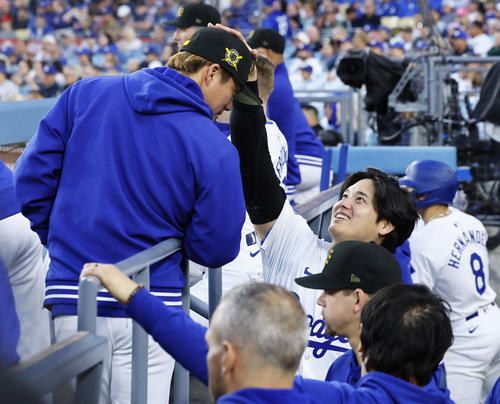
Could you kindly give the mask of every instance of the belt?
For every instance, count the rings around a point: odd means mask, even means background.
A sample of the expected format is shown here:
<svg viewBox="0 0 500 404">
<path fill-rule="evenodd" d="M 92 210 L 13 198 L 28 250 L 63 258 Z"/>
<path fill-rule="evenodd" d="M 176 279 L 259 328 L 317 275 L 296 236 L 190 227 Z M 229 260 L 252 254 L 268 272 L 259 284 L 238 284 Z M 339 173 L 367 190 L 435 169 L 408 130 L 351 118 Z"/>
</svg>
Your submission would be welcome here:
<svg viewBox="0 0 500 404">
<path fill-rule="evenodd" d="M 473 313 L 465 317 L 465 321 L 468 321 L 478 316 L 479 314 L 479 310 L 478 310 Z M 495 306 L 495 302 L 491 302 L 491 303 L 481 307 L 480 309 L 491 305 L 491 306 Z"/>
</svg>

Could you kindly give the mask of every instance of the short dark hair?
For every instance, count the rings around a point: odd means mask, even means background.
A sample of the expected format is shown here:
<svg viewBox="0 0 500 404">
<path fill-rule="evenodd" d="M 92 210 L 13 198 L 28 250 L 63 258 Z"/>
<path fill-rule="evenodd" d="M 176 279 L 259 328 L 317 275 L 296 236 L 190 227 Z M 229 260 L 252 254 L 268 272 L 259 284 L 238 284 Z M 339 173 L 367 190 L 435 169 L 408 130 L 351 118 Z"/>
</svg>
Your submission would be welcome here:
<svg viewBox="0 0 500 404">
<path fill-rule="evenodd" d="M 409 382 L 414 380 L 420 387 L 428 384 L 433 374 L 437 369 L 447 349 L 451 346 L 453 339 L 451 324 L 448 315 L 450 307 L 445 301 L 433 293 L 424 285 L 416 284 L 412 285 L 391 285 L 376 292 L 364 307 L 361 316 L 361 340 L 367 371 L 379 371 L 399 378 Z"/>
<path fill-rule="evenodd" d="M 347 188 L 364 179 L 372 179 L 375 188 L 374 203 L 375 210 L 378 214 L 377 221 L 386 220 L 390 222 L 394 227 L 392 231 L 384 237 L 381 245 L 394 254 L 396 248 L 402 244 L 411 235 L 418 217 L 414 202 L 410 194 L 399 186 L 398 180 L 375 168 L 368 167 L 365 171 L 359 171 L 352 174 L 346 178 L 341 188 L 340 199 Z"/>
</svg>

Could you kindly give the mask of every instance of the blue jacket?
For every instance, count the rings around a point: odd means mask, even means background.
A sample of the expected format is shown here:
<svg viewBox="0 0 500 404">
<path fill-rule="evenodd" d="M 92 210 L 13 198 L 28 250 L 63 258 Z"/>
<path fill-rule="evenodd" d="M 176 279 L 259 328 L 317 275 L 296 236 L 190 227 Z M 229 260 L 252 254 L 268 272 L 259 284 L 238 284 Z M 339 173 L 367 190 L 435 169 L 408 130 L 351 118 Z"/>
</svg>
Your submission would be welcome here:
<svg viewBox="0 0 500 404">
<path fill-rule="evenodd" d="M 274 404 L 290 403 L 297 404 L 318 404 L 323 401 L 318 401 L 311 396 L 303 393 L 294 389 L 273 389 L 251 388 L 245 388 L 230 394 L 221 396 L 217 401 L 217 404 Z"/>
<path fill-rule="evenodd" d="M 328 397 L 328 402 L 335 403 L 356 404 L 360 403 L 367 404 L 419 404 L 423 403 L 442 404 L 453 404 L 449 396 L 449 390 L 444 391 L 437 389 L 429 389 L 416 386 L 396 377 L 386 374 L 378 372 L 370 372 L 361 378 L 356 386 L 351 386 L 350 384 L 333 381 L 328 383 L 299 377 L 295 378 L 294 389 L 319 397 Z"/>
<path fill-rule="evenodd" d="M 325 381 L 333 381 L 344 382 L 354 386 L 358 383 L 361 377 L 361 368 L 358 364 L 354 351 L 351 349 L 335 360 L 329 369 L 325 378 Z M 426 387 L 426 389 L 440 389 L 444 391 L 446 390 L 446 379 L 443 365 L 441 364 Z"/>
<path fill-rule="evenodd" d="M 77 82 L 66 91 L 40 123 L 38 131 L 16 164 L 14 175 L 16 192 L 23 214 L 30 219 L 32 228 L 48 248 L 51 262 L 47 277 L 46 306 L 52 306 L 52 315 L 76 314 L 76 298 L 78 278 L 83 264 L 88 261 L 117 262 L 171 237 L 181 238 L 188 258 L 204 266 L 218 267 L 232 260 L 239 253 L 240 235 L 245 216 L 245 210 L 237 150 L 213 124 L 211 108 L 205 102 L 200 87 L 192 80 L 171 69 L 170 68 L 144 69 L 130 75 L 94 77 Z M 180 307 L 181 291 L 185 280 L 180 267 L 181 253 L 177 253 L 151 268 L 151 290 L 161 295 L 166 303 Z M 106 293 L 99 292 L 99 316 L 125 316 L 124 308 Z"/>
<path fill-rule="evenodd" d="M 208 348 L 204 337 L 207 329 L 194 321 L 184 312 L 164 305 L 161 301 L 153 296 L 146 289 L 141 289 L 133 298 L 127 308 L 127 313 L 135 320 L 177 361 L 206 385 L 208 381 L 208 372 L 206 362 Z M 311 396 L 323 403 L 328 396 L 328 402 L 337 403 L 361 403 L 365 404 L 376 403 L 428 403 L 439 404 L 443 403 L 452 404 L 447 391 L 425 389 L 415 386 L 400 379 L 379 372 L 371 372 L 359 380 L 356 388 L 346 383 L 329 382 L 307 379 L 297 376 L 292 390 Z"/>
<path fill-rule="evenodd" d="M 401 267 L 402 276 L 402 280 L 403 284 L 413 284 L 411 276 L 411 268 L 410 264 L 411 256 L 410 245 L 407 239 L 401 246 L 397 247 L 394 256 L 398 261 Z"/>
<path fill-rule="evenodd" d="M 7 272 L 1 260 L 0 263 L 0 342 L 0 370 L 13 365 L 17 363 L 20 359 L 16 349 L 20 334 L 20 326 L 15 307 L 14 297 L 12 291 L 7 275 Z"/>
<path fill-rule="evenodd" d="M 14 190 L 13 181 L 13 175 L 10 169 L 0 160 L 0 220 L 8 217 L 20 212 L 16 198 Z"/>
</svg>

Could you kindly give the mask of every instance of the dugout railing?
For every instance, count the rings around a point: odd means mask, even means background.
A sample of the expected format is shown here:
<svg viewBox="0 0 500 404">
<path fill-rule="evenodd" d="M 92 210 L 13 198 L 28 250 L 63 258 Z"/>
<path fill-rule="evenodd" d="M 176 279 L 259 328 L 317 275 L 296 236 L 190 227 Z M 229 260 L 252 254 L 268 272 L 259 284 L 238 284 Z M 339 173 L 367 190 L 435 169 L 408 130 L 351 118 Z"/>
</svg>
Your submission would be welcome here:
<svg viewBox="0 0 500 404">
<path fill-rule="evenodd" d="M 158 244 L 117 263 L 116 266 L 138 283 L 142 283 L 149 290 L 150 265 L 155 264 L 183 248 L 180 239 L 168 239 Z M 148 335 L 139 324 L 134 321 L 133 326 L 131 394 L 131 404 L 142 404 L 147 402 Z M 209 305 L 189 294 L 189 265 L 187 260 L 183 259 L 182 265 L 186 280 L 182 295 L 182 303 L 184 311 L 188 313 L 190 308 L 205 318 L 210 319 L 213 312 L 219 303 L 222 293 L 221 268 L 212 268 L 208 269 L 209 283 Z M 96 331 L 97 307 L 97 294 L 102 285 L 96 277 L 90 276 L 81 280 L 79 286 L 78 311 L 78 331 L 86 331 L 93 335 Z M 174 373 L 173 395 L 175 404 L 185 403 L 189 402 L 189 373 L 180 364 L 176 363 Z M 79 376 L 77 386 L 83 382 Z"/>
</svg>

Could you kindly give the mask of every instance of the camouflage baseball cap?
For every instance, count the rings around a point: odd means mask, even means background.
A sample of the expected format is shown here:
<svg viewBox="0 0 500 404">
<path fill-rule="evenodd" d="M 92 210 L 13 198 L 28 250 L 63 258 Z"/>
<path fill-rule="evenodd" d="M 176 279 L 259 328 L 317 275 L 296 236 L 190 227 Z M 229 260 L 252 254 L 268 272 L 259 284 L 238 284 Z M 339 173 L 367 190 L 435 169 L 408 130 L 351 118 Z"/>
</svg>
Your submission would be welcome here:
<svg viewBox="0 0 500 404">
<path fill-rule="evenodd" d="M 193 26 L 199 26 L 206 27 L 208 23 L 216 24 L 221 21 L 219 12 L 212 6 L 202 3 L 191 3 L 179 8 L 176 20 L 166 21 L 165 25 L 174 26 L 180 28 L 187 28 Z"/>
<path fill-rule="evenodd" d="M 241 88 L 235 98 L 244 103 L 256 105 L 260 105 L 262 102 L 254 92 L 248 88 L 246 84 L 251 70 L 254 66 L 252 55 L 247 47 L 243 42 L 233 35 L 222 29 L 211 27 L 206 27 L 199 30 L 188 40 L 184 44 L 180 51 L 186 51 L 202 57 L 211 62 L 219 64 L 221 68 L 228 72 Z"/>
</svg>

